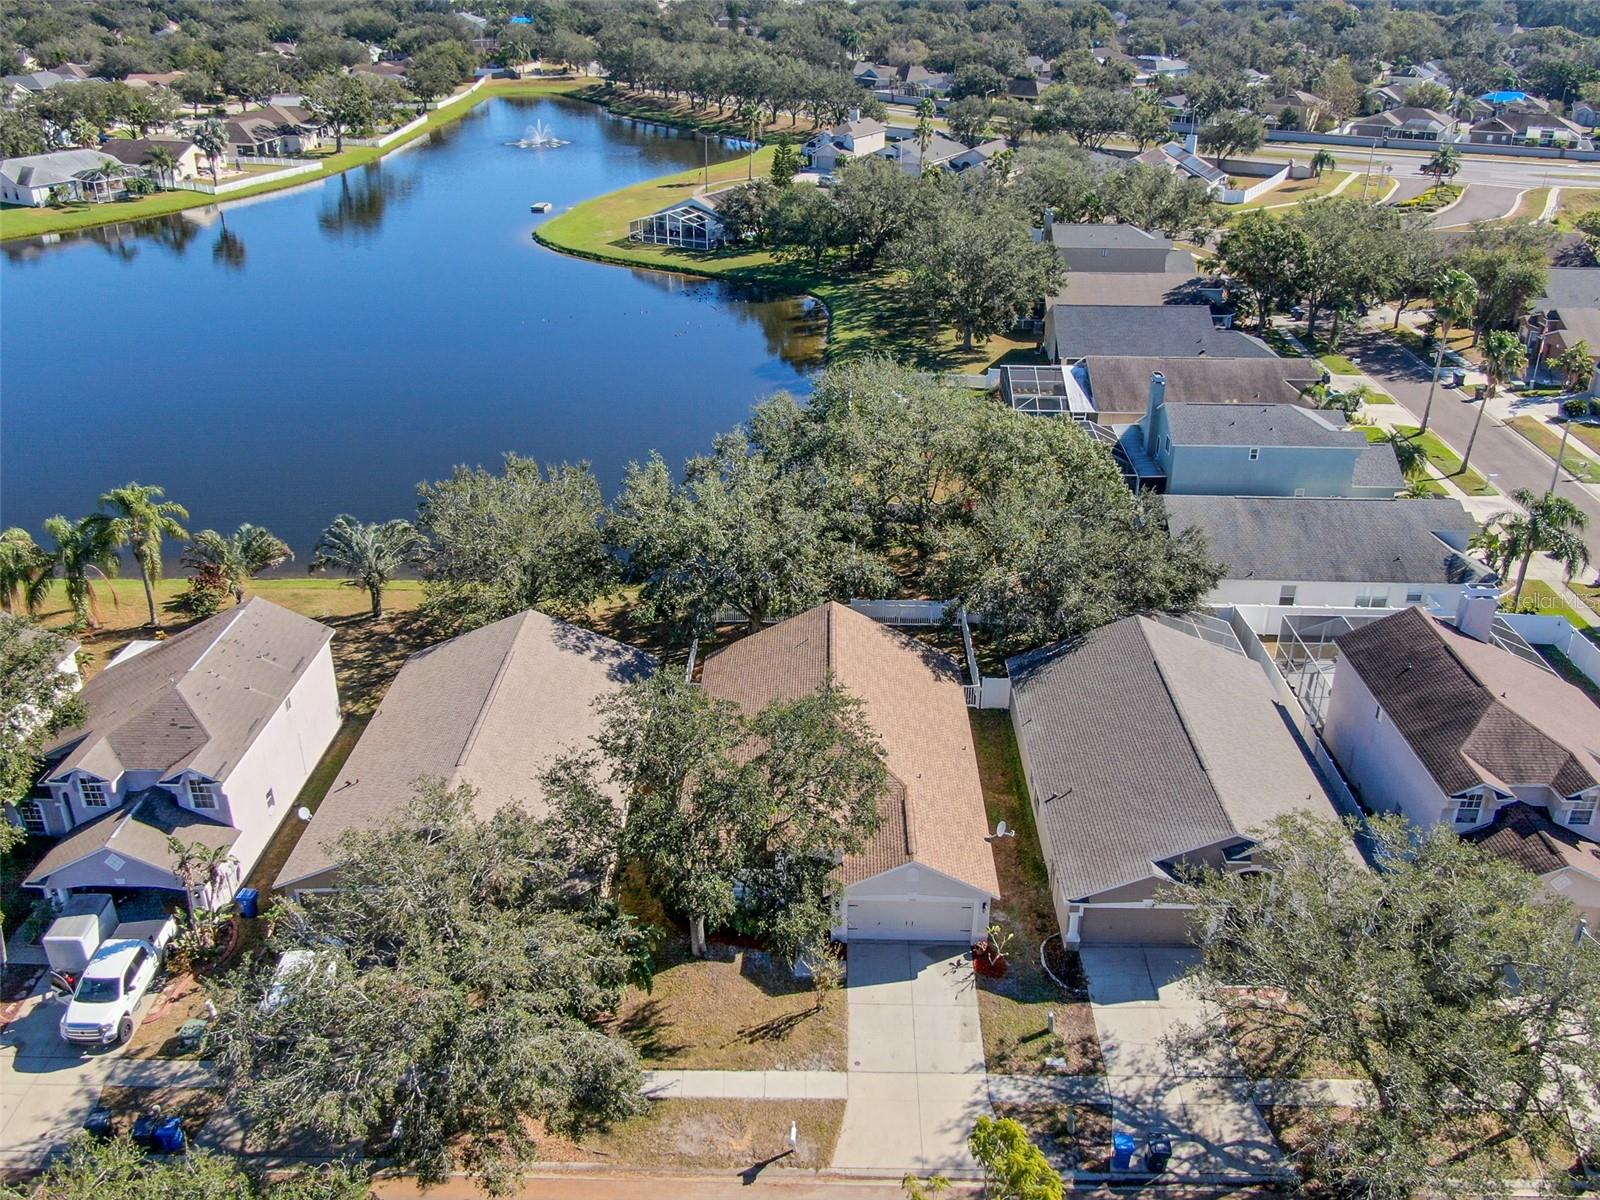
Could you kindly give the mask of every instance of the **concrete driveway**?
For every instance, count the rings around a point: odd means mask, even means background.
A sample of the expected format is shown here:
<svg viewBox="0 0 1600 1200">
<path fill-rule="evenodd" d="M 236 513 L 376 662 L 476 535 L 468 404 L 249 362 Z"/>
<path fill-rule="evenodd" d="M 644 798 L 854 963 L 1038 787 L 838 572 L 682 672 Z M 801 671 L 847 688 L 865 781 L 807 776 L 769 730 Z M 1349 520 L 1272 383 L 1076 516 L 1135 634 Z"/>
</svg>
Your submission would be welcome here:
<svg viewBox="0 0 1600 1200">
<path fill-rule="evenodd" d="M 1140 1154 L 1150 1138 L 1165 1137 L 1173 1144 L 1172 1171 L 1187 1178 L 1239 1178 L 1278 1174 L 1282 1157 L 1250 1095 L 1250 1084 L 1226 1054 L 1171 1058 L 1164 1041 L 1184 1026 L 1196 1024 L 1204 1014 L 1203 1005 L 1178 979 L 1198 959 L 1195 951 L 1178 948 L 1107 947 L 1082 949 L 1081 960 L 1089 983 L 1092 1011 L 1101 1045 L 1116 1130 L 1133 1134 L 1140 1143 Z"/>
<path fill-rule="evenodd" d="M 965 947 L 896 942 L 857 942 L 849 946 L 847 996 L 849 1006 L 848 1059 L 849 1096 L 833 1167 L 928 1171 L 973 1169 L 965 1141 L 977 1116 L 990 1112 L 975 980 Z"/>
</svg>

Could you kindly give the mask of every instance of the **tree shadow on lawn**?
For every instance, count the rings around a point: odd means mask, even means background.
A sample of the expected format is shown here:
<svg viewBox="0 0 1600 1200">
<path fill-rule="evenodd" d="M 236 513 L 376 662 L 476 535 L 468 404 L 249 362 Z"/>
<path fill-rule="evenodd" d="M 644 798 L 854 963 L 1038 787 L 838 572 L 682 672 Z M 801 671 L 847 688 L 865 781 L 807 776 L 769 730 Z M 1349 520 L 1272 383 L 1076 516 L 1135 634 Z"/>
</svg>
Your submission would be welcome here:
<svg viewBox="0 0 1600 1200">
<path fill-rule="evenodd" d="M 660 999 L 651 998 L 616 1023 L 615 1030 L 633 1045 L 645 1061 L 663 1061 L 689 1048 L 686 1043 L 675 1041 L 670 1037 L 671 1022 Z"/>
</svg>

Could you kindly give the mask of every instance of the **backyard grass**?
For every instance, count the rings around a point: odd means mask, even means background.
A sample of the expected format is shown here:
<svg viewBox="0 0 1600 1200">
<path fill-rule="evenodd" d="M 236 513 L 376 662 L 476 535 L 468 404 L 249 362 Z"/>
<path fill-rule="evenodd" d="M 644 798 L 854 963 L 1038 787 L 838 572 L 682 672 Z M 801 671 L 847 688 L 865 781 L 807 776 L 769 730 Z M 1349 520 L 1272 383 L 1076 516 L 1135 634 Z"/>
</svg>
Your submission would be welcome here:
<svg viewBox="0 0 1600 1200">
<path fill-rule="evenodd" d="M 1600 707 L 1600 684 L 1586 676 L 1565 653 L 1549 645 L 1535 647 L 1553 670 L 1567 682 L 1577 687 L 1587 695 L 1596 705 Z"/>
<path fill-rule="evenodd" d="M 1229 212 L 1296 204 L 1327 195 L 1355 172 L 1334 170 L 1325 172 L 1320 176 L 1310 176 L 1304 179 L 1290 180 L 1254 199 L 1237 206 L 1229 206 Z M 1360 187 L 1360 180 L 1350 183 L 1350 188 Z"/>
<path fill-rule="evenodd" d="M 1078 1170 L 1093 1172 L 1109 1170 L 1113 1128 L 1111 1111 L 1105 1104 L 1080 1103 L 1026 1104 L 1002 1103 L 994 1105 L 995 1116 L 1018 1121 L 1058 1172 Z"/>
<path fill-rule="evenodd" d="M 1578 188 L 1563 186 L 1557 203 L 1556 223 L 1563 231 L 1572 232 L 1576 228 L 1575 223 L 1578 218 L 1589 212 L 1600 208 L 1600 189 Z"/>
<path fill-rule="evenodd" d="M 1415 440 L 1422 448 L 1430 464 L 1464 491 L 1473 496 L 1493 496 L 1499 494 L 1498 490 L 1475 469 L 1469 468 L 1463 475 L 1461 457 L 1432 432 L 1422 433 L 1417 426 L 1397 426 L 1397 431 Z"/>
<path fill-rule="evenodd" d="M 958 336 L 949 329 L 930 336 L 927 321 L 907 307 L 894 272 L 883 268 L 852 274 L 826 262 L 819 268 L 806 263 L 779 261 L 770 251 L 741 246 L 705 251 L 641 244 L 628 240 L 629 221 L 691 196 L 706 184 L 739 182 L 751 171 L 757 177 L 768 175 L 774 148 L 768 147 L 756 153 L 752 164 L 745 158 L 643 182 L 583 202 L 539 225 L 533 235 L 547 247 L 577 256 L 630 267 L 644 267 L 715 278 L 769 292 L 816 297 L 828 314 L 827 351 L 830 358 L 868 351 L 888 351 L 904 361 L 923 368 L 982 370 L 1001 359 L 1034 352 L 1034 340 L 994 336 L 970 351 L 960 349 Z"/>
<path fill-rule="evenodd" d="M 177 190 L 100 204 L 78 203 L 38 208 L 11 206 L 0 209 L 0 241 L 71 231 L 100 225 L 164 215 L 192 208 L 224 203 L 280 189 L 312 183 L 369 162 L 457 120 L 486 100 L 501 96 L 573 93 L 589 85 L 585 79 L 493 80 L 471 96 L 434 112 L 422 126 L 385 147 L 354 147 L 321 159 L 321 170 L 241 189 L 219 198 L 205 193 Z"/>
<path fill-rule="evenodd" d="M 987 1066 L 991 1072 L 1007 1074 L 1063 1073 L 1047 1065 L 1048 1059 L 1062 1059 L 1067 1074 L 1097 1074 L 1103 1069 L 1092 1014 L 1085 994 L 1067 995 L 1048 977 L 1039 961 L 1041 942 L 1058 931 L 1046 869 L 1008 715 L 1004 712 L 976 711 L 970 713 L 989 825 L 994 829 L 1002 819 L 1017 835 L 993 843 L 1001 896 L 992 912 L 993 921 L 1008 935 L 1009 970 L 1002 980 L 979 976 L 979 1009 Z M 1064 951 L 1056 961 L 1069 971 L 1079 971 L 1076 954 Z M 1056 1035 L 1048 1033 L 1048 1013 L 1056 1012 Z"/>
<path fill-rule="evenodd" d="M 1541 421 L 1531 416 L 1517 416 L 1508 421 L 1508 425 L 1535 446 L 1554 462 L 1557 454 L 1561 448 L 1562 437 Z M 1561 460 L 1563 468 L 1583 483 L 1600 483 L 1600 463 L 1572 447 L 1570 440 Z M 1577 429 L 1576 425 L 1572 432 L 1576 437 Z"/>
<path fill-rule="evenodd" d="M 618 1123 L 607 1130 L 588 1132 L 569 1138 L 546 1133 L 538 1136 L 538 1158 L 547 1162 L 592 1162 L 624 1164 L 630 1168 L 697 1167 L 745 1168 L 746 1183 L 755 1183 L 755 1175 L 767 1164 L 780 1164 L 784 1168 L 823 1168 L 830 1165 L 845 1109 L 845 1101 L 696 1100 L 658 1100 L 642 1115 Z M 797 1147 L 793 1155 L 787 1152 L 791 1121 L 797 1129 Z"/>
<path fill-rule="evenodd" d="M 833 994 L 819 1011 L 809 983 L 795 978 L 785 964 L 776 963 L 765 952 L 712 943 L 707 959 L 696 959 L 689 955 L 687 937 L 673 930 L 657 953 L 657 971 L 650 992 L 631 989 L 609 1026 L 634 1044 L 647 1066 L 723 1070 L 843 1070 L 846 1064 L 847 1005 L 841 992 Z"/>
</svg>

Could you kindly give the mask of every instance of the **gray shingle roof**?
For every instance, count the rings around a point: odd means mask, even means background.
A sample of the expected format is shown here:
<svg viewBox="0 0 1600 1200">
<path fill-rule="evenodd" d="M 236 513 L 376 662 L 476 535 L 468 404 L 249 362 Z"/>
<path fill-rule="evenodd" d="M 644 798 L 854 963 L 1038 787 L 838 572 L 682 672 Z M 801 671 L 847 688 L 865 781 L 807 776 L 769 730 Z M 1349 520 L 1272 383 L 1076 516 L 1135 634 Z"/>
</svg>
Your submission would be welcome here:
<svg viewBox="0 0 1600 1200">
<path fill-rule="evenodd" d="M 24 881 L 29 886 L 44 886 L 52 873 L 101 851 L 113 852 L 163 870 L 172 871 L 177 864 L 166 839 L 174 835 L 185 844 L 198 843 L 214 849 L 233 845 L 242 831 L 180 806 L 166 789 L 151 788 L 130 799 L 126 804 L 72 831 L 47 852 Z"/>
<path fill-rule="evenodd" d="M 1486 783 L 1502 788 L 1546 785 L 1568 797 L 1600 784 L 1600 715 L 1577 689 L 1560 678 L 1493 645 L 1477 641 L 1412 607 L 1337 638 L 1341 659 L 1357 673 L 1446 796 Z"/>
<path fill-rule="evenodd" d="M 1168 405 L 1237 402 L 1293 403 L 1304 388 L 1320 379 L 1322 365 L 1312 359 L 1285 359 L 1272 355 L 1245 358 L 1212 356 L 1179 358 L 1162 356 L 1102 354 L 1088 356 L 1084 364 L 1096 408 L 1110 412 L 1142 412 L 1147 405 L 1151 374 L 1161 372 L 1166 380 L 1166 398 Z"/>
<path fill-rule="evenodd" d="M 1399 493 L 1405 486 L 1405 480 L 1392 446 L 1380 443 L 1371 445 L 1357 459 L 1352 476 L 1353 485 L 1364 488 L 1379 488 Z"/>
<path fill-rule="evenodd" d="M 116 165 L 116 161 L 97 149 L 70 149 L 6 159 L 0 162 L 0 175 L 28 187 L 40 187 L 68 183 L 84 172 L 99 170 Z"/>
<path fill-rule="evenodd" d="M 1547 273 L 1547 280 L 1543 295 L 1535 303 L 1541 310 L 1569 306 L 1580 308 L 1600 308 L 1600 268 L 1552 268 Z"/>
<path fill-rule="evenodd" d="M 1277 358 L 1266 345 L 1240 332 L 1216 327 L 1208 308 L 1195 305 L 1055 305 L 1052 314 L 1060 357 L 1067 361 L 1093 355 L 1116 357 L 1135 356 L 1156 357 Z"/>
<path fill-rule="evenodd" d="M 1243 655 L 1145 617 L 1129 617 L 1069 643 L 1061 643 L 1009 660 L 1014 723 L 1050 849 L 1052 881 L 1068 899 L 1077 900 L 1156 876 L 1160 862 L 1243 835 L 1286 812 L 1309 810 L 1332 817 L 1332 806 L 1280 712 L 1263 669 Z"/>
<path fill-rule="evenodd" d="M 1310 409 L 1292 404 L 1191 403 L 1172 404 L 1167 412 L 1168 430 L 1175 445 L 1306 447 L 1310 448 L 1337 448 L 1368 447 L 1367 438 L 1358 430 L 1341 429 Z"/>
<path fill-rule="evenodd" d="M 1141 306 L 1172 304 L 1208 305 L 1211 301 L 1201 290 L 1211 282 L 1187 269 L 1175 271 L 1070 271 L 1060 292 L 1049 300 L 1051 304 Z"/>
<path fill-rule="evenodd" d="M 407 660 L 274 884 L 280 888 L 337 866 L 332 846 L 346 831 L 376 827 L 408 801 L 419 778 L 441 778 L 450 788 L 466 783 L 478 788 L 478 813 L 485 817 L 511 803 L 536 816 L 544 812 L 540 775 L 565 751 L 587 749 L 601 722 L 593 701 L 654 670 L 654 661 L 646 653 L 530 609 L 419 652 Z"/>
<path fill-rule="evenodd" d="M 1468 583 L 1489 576 L 1487 570 L 1444 543 L 1434 531 L 1466 535 L 1475 527 L 1472 519 L 1454 499 L 1400 500 L 1378 499 L 1203 496 L 1168 496 L 1164 498 L 1173 532 L 1194 528 L 1205 535 L 1211 557 L 1224 565 L 1224 578 L 1270 581 L 1302 581 L 1433 584 Z"/>
<path fill-rule="evenodd" d="M 103 779 L 114 779 L 124 770 L 154 770 L 165 776 L 187 768 L 217 780 L 224 779 L 332 636 L 329 627 L 256 597 L 242 606 L 220 613 L 133 657 L 105 669 L 85 684 L 81 694 L 87 715 L 85 725 L 58 736 L 44 752 L 54 762 L 52 777 L 56 778 L 79 767 Z"/>
</svg>

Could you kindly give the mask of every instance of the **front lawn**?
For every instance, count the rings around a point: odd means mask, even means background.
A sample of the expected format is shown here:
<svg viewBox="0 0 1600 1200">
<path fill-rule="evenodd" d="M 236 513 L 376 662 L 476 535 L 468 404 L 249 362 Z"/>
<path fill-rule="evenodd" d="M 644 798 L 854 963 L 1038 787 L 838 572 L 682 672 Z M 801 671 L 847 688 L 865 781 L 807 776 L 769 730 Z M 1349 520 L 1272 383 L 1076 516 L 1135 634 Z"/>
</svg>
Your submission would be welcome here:
<svg viewBox="0 0 1600 1200">
<path fill-rule="evenodd" d="M 1561 447 L 1562 437 L 1543 422 L 1531 416 L 1517 416 L 1508 421 L 1509 426 L 1544 453 L 1553 463 Z M 1600 483 L 1600 463 L 1572 447 L 1570 443 L 1562 456 L 1562 467 L 1584 483 Z M 1572 431 L 1575 437 L 1580 427 L 1575 425 Z"/>
<path fill-rule="evenodd" d="M 1230 206 L 1229 211 L 1243 211 L 1259 208 L 1285 206 L 1301 203 L 1327 195 L 1354 173 L 1349 171 L 1333 170 L 1317 176 L 1288 180 L 1276 188 L 1238 206 Z M 1344 194 L 1360 187 L 1360 180 L 1353 180 Z"/>
<path fill-rule="evenodd" d="M 657 971 L 650 992 L 632 989 L 608 1026 L 633 1044 L 648 1067 L 730 1070 L 844 1070 L 846 1065 L 847 1006 L 842 992 L 833 994 L 819 1011 L 810 983 L 795 978 L 785 964 L 775 962 L 765 952 L 712 942 L 708 959 L 694 959 L 688 952 L 688 937 L 673 930 L 657 952 Z"/>
<path fill-rule="evenodd" d="M 993 843 L 1001 895 L 991 916 L 1009 938 L 1007 975 L 1000 980 L 979 976 L 979 1009 L 988 1071 L 1003 1074 L 1099 1074 L 1103 1068 L 1094 1023 L 1076 954 L 1061 950 L 1057 939 L 1051 964 L 1059 976 L 1077 989 L 1068 995 L 1051 980 L 1039 962 L 1042 942 L 1058 931 L 1045 865 L 1008 714 L 1003 711 L 973 711 L 971 717 L 989 827 L 1004 821 L 1017 835 Z M 1056 1013 L 1056 1035 L 1048 1032 L 1048 1014 Z M 1064 1060 L 1064 1067 L 1050 1067 L 1050 1059 Z"/>
<path fill-rule="evenodd" d="M 776 1101 L 680 1099 L 653 1102 L 647 1112 L 603 1130 L 566 1137 L 545 1133 L 538 1136 L 538 1156 L 542 1161 L 607 1163 L 634 1168 L 689 1167 L 747 1168 L 751 1176 L 769 1163 L 787 1168 L 825 1168 L 831 1163 L 846 1104 L 837 1100 Z M 793 1155 L 787 1152 L 791 1121 L 797 1129 L 797 1147 Z M 654 1189 L 640 1188 L 641 1195 Z M 693 1195 L 692 1187 L 681 1194 Z"/>
<path fill-rule="evenodd" d="M 1550 584 L 1543 580 L 1527 579 L 1523 587 L 1518 609 L 1565 617 L 1574 627 L 1581 630 L 1593 624 L 1592 618 L 1575 611 Z"/>
<path fill-rule="evenodd" d="M 1449 493 L 1439 481 L 1424 473 L 1419 473 L 1406 478 L 1408 485 L 1419 490 L 1429 497 L 1440 496 L 1447 496 Z M 1375 426 L 1359 426 L 1370 443 L 1386 442 L 1388 430 Z"/>
</svg>

